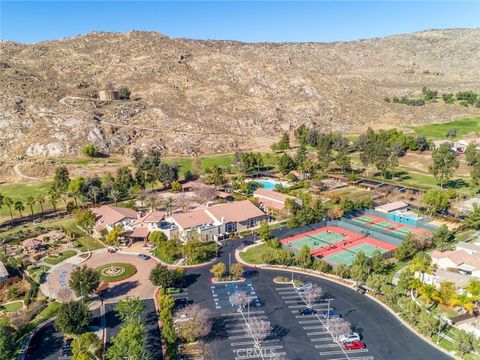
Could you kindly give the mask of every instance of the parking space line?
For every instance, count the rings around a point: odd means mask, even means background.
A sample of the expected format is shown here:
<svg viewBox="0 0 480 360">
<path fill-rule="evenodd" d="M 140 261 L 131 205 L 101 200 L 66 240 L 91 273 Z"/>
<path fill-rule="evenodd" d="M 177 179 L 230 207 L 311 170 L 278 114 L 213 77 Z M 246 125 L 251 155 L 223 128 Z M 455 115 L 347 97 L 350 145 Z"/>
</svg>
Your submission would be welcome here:
<svg viewBox="0 0 480 360">
<path fill-rule="evenodd" d="M 300 324 L 303 324 L 318 323 L 322 321 L 319 319 L 313 319 L 311 320 L 307 320 L 299 321 Z"/>
<path fill-rule="evenodd" d="M 309 330 L 322 329 L 326 329 L 326 327 L 322 324 L 323 325 L 307 326 L 303 327 L 304 330 Z"/>
<path fill-rule="evenodd" d="M 330 333 L 328 331 L 324 331 L 322 332 L 317 332 L 307 333 L 307 336 L 310 336 L 325 335 Z"/>
<path fill-rule="evenodd" d="M 320 352 L 319 354 L 323 356 L 325 355 L 329 355 L 342 354 L 345 352 L 343 351 L 330 351 L 328 352 Z M 348 353 L 353 353 L 353 352 L 357 353 L 362 352 L 368 352 L 368 350 L 366 349 L 361 349 L 357 350 L 349 350 Z M 352 358 L 350 357 L 347 358 L 350 360 L 352 360 Z M 318 345 L 314 346 L 317 347 Z"/>
<path fill-rule="evenodd" d="M 332 340 L 331 337 L 325 337 L 323 338 L 315 338 L 309 339 L 312 341 L 310 342 L 315 342 L 330 341 Z"/>
</svg>

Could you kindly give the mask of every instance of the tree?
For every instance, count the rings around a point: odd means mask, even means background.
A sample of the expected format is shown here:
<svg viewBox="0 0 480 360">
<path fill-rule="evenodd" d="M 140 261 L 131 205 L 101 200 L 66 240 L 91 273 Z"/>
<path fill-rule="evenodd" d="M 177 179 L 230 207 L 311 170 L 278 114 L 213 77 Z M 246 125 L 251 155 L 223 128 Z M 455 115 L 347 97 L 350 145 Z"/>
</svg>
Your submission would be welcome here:
<svg viewBox="0 0 480 360">
<path fill-rule="evenodd" d="M 433 163 L 429 168 L 429 172 L 435 177 L 442 188 L 443 188 L 444 184 L 449 181 L 453 174 L 453 171 L 459 167 L 459 162 L 454 152 L 451 148 L 450 144 L 445 143 L 440 145 L 438 149 L 433 150 L 432 155 L 432 159 Z"/>
<path fill-rule="evenodd" d="M 55 172 L 52 186 L 58 193 L 59 194 L 66 193 L 68 188 L 69 182 L 70 182 L 69 173 L 66 167 L 65 166 L 55 167 Z"/>
<path fill-rule="evenodd" d="M 115 225 L 106 236 L 105 242 L 109 245 L 114 245 L 118 246 L 119 240 L 122 235 L 124 231 L 123 227 L 119 225 Z"/>
<path fill-rule="evenodd" d="M 131 360 L 144 360 L 148 359 L 148 355 L 145 350 L 146 337 L 144 325 L 138 321 L 131 321 L 122 326 L 118 334 L 112 340 L 112 345 L 107 349 L 106 358 L 109 360 L 122 360 L 126 359 Z"/>
<path fill-rule="evenodd" d="M 385 272 L 387 268 L 387 264 L 384 255 L 379 251 L 377 250 L 372 253 L 370 260 L 371 268 L 372 273 L 381 274 Z"/>
<path fill-rule="evenodd" d="M 88 332 L 81 335 L 73 340 L 72 345 L 73 360 L 96 360 L 98 355 L 102 346 L 99 337 L 94 333 Z"/>
<path fill-rule="evenodd" d="M 41 209 L 41 213 L 45 212 L 44 211 L 45 198 L 44 195 L 39 194 L 36 198 L 36 202 L 40 205 Z"/>
<path fill-rule="evenodd" d="M 153 244 L 154 244 L 158 247 L 162 245 L 164 242 L 168 241 L 168 239 L 166 235 L 161 231 L 152 231 L 148 236 L 148 241 Z"/>
<path fill-rule="evenodd" d="M 473 210 L 469 212 L 465 218 L 464 223 L 465 226 L 472 229 L 479 230 L 480 228 L 480 208 L 477 203 L 473 204 Z"/>
<path fill-rule="evenodd" d="M 320 145 L 319 143 L 317 154 L 318 164 L 318 168 L 323 176 L 329 167 L 333 159 L 331 148 L 331 144 L 328 142 L 323 141 Z"/>
<path fill-rule="evenodd" d="M 214 187 L 210 186 L 200 186 L 194 189 L 196 200 L 201 204 L 205 204 L 209 202 L 214 200 L 216 195 L 216 191 Z"/>
<path fill-rule="evenodd" d="M 120 94 L 120 98 L 125 100 L 129 100 L 130 98 L 131 92 L 127 86 L 122 86 L 119 90 Z"/>
<path fill-rule="evenodd" d="M 350 157 L 347 149 L 342 149 L 344 150 L 339 151 L 336 157 L 335 161 L 342 171 L 343 175 L 344 174 L 351 169 L 351 159 Z"/>
<path fill-rule="evenodd" d="M 367 278 L 365 282 L 366 286 L 371 289 L 374 293 L 379 294 L 381 291 L 382 286 L 386 283 L 387 283 L 387 277 L 384 275 L 377 273 L 371 273 Z"/>
<path fill-rule="evenodd" d="M 216 263 L 218 264 L 213 265 L 210 271 L 217 279 L 220 279 L 226 272 L 226 265 L 222 262 Z"/>
<path fill-rule="evenodd" d="M 270 226 L 267 221 L 261 221 L 258 231 L 258 235 L 262 240 L 266 241 L 271 238 L 271 233 Z"/>
<path fill-rule="evenodd" d="M 13 223 L 13 217 L 12 208 L 14 204 L 14 202 L 10 197 L 6 196 L 3 199 L 3 204 L 4 204 L 8 207 L 10 215 L 11 221 L 12 225 Z"/>
<path fill-rule="evenodd" d="M 473 333 L 467 332 L 463 330 L 458 330 L 455 339 L 455 350 L 460 353 L 462 357 L 468 353 L 471 353 L 474 349 L 475 340 L 475 336 Z"/>
<path fill-rule="evenodd" d="M 19 213 L 20 217 L 23 217 L 22 212 L 25 208 L 22 201 L 18 200 L 16 201 L 15 201 L 14 205 L 15 211 L 16 209 Z"/>
<path fill-rule="evenodd" d="M 34 211 L 33 206 L 35 205 L 36 201 L 34 197 L 33 196 L 29 196 L 26 200 L 26 204 L 29 206 L 31 213 L 32 218 L 34 215 Z"/>
<path fill-rule="evenodd" d="M 165 186 L 168 186 L 174 182 L 178 180 L 178 178 L 179 170 L 177 165 L 170 165 L 165 163 L 161 163 L 156 169 L 156 175 L 157 179 Z"/>
<path fill-rule="evenodd" d="M 120 300 L 115 307 L 115 311 L 117 312 L 119 318 L 124 322 L 140 321 L 140 316 L 144 309 L 144 302 L 137 297 L 127 297 L 127 298 Z"/>
<path fill-rule="evenodd" d="M 185 270 L 181 268 L 174 269 L 170 269 L 166 266 L 158 264 L 151 271 L 149 279 L 155 286 L 159 286 L 163 288 L 175 287 L 183 285 L 182 284 L 185 273 Z"/>
<path fill-rule="evenodd" d="M 211 330 L 212 324 L 209 318 L 209 314 L 207 309 L 201 307 L 197 304 L 192 304 L 178 311 L 175 316 L 174 322 L 177 335 L 179 338 L 187 342 L 193 342 L 208 335 Z"/>
<path fill-rule="evenodd" d="M 82 150 L 82 154 L 92 158 L 98 156 L 98 152 L 94 145 L 90 144 L 83 146 Z"/>
<path fill-rule="evenodd" d="M 251 317 L 247 322 L 247 328 L 250 332 L 251 336 L 252 336 L 256 347 L 259 347 L 262 343 L 270 334 L 272 330 L 270 323 L 261 319 L 257 317 Z"/>
<path fill-rule="evenodd" d="M 351 330 L 351 324 L 347 321 L 341 318 L 331 318 L 333 319 L 328 319 L 327 323 L 327 327 L 328 329 L 335 341 L 338 341 L 338 338 L 342 335 L 349 333 Z"/>
<path fill-rule="evenodd" d="M 235 291 L 230 297 L 229 299 L 232 306 L 237 306 L 241 312 L 250 302 L 250 298 L 248 294 L 244 291 Z"/>
<path fill-rule="evenodd" d="M 215 190 L 217 190 L 219 186 L 223 185 L 226 182 L 224 172 L 222 168 L 216 165 L 214 165 L 211 169 L 207 169 L 206 173 L 207 173 L 205 180 L 206 183 L 215 185 Z"/>
<path fill-rule="evenodd" d="M 403 241 L 401 245 L 394 251 L 394 255 L 398 260 L 403 261 L 408 259 L 412 257 L 416 252 L 417 251 L 413 236 L 410 232 Z"/>
<path fill-rule="evenodd" d="M 189 209 L 192 203 L 192 201 L 190 197 L 184 193 L 180 194 L 176 197 L 175 202 L 176 207 L 181 209 L 182 212 L 186 212 L 187 209 Z"/>
<path fill-rule="evenodd" d="M 323 290 L 320 286 L 316 285 L 312 285 L 311 287 L 305 290 L 302 294 L 302 296 L 306 303 L 309 308 L 318 300 L 323 296 Z"/>
<path fill-rule="evenodd" d="M 365 282 L 369 274 L 370 274 L 371 268 L 368 262 L 368 258 L 366 256 L 363 252 L 358 252 L 350 268 L 350 274 L 351 278 L 357 282 L 357 285 L 360 282 Z"/>
<path fill-rule="evenodd" d="M 480 152 L 477 148 L 478 144 L 474 142 L 470 142 L 467 146 L 464 153 L 465 154 L 465 158 L 467 162 L 470 166 L 474 164 L 479 161 Z"/>
<path fill-rule="evenodd" d="M 79 226 L 84 228 L 88 230 L 90 234 L 96 222 L 96 217 L 90 209 L 87 209 L 87 210 L 79 212 L 77 216 L 77 221 Z"/>
<path fill-rule="evenodd" d="M 286 132 L 285 132 L 280 140 L 275 144 L 271 147 L 275 150 L 286 150 L 290 149 L 290 145 L 289 134 Z"/>
<path fill-rule="evenodd" d="M 243 275 L 244 271 L 243 265 L 239 263 L 234 263 L 230 268 L 230 274 L 233 278 L 237 279 L 239 278 Z"/>
<path fill-rule="evenodd" d="M 91 314 L 87 307 L 83 302 L 79 301 L 72 301 L 61 304 L 55 322 L 55 326 L 57 330 L 65 334 L 72 334 L 76 335 L 80 334 L 85 331 L 91 320 Z"/>
<path fill-rule="evenodd" d="M 285 175 L 289 173 L 290 171 L 294 170 L 296 165 L 294 161 L 290 156 L 286 154 L 282 154 L 278 160 L 278 168 L 281 173 Z"/>
<path fill-rule="evenodd" d="M 422 333 L 428 336 L 432 336 L 433 335 L 438 331 L 440 323 L 440 321 L 433 316 L 433 315 L 426 312 L 427 311 L 422 311 L 422 312 L 418 318 L 418 323 L 417 325 Z"/>
<path fill-rule="evenodd" d="M 16 339 L 16 333 L 14 328 L 9 325 L 7 321 L 0 321 L 0 360 L 10 360 L 16 358 L 16 342 L 11 340 Z"/>
<path fill-rule="evenodd" d="M 472 179 L 472 182 L 473 186 L 478 188 L 480 185 L 480 161 L 477 161 L 473 164 L 472 165 L 470 171 L 470 175 Z"/>
<path fill-rule="evenodd" d="M 449 230 L 447 226 L 444 223 L 443 225 L 439 227 L 436 231 L 434 231 L 432 235 L 432 239 L 433 245 L 437 248 L 441 250 L 446 250 L 451 244 L 454 241 L 455 237 L 454 233 Z"/>
<path fill-rule="evenodd" d="M 438 189 L 429 189 L 424 195 L 422 199 L 423 203 L 428 207 L 430 214 L 434 215 L 433 214 L 445 211 L 450 207 L 450 201 L 448 196 L 446 192 L 442 190 Z"/>
<path fill-rule="evenodd" d="M 78 267 L 72 271 L 69 282 L 69 286 L 74 292 L 77 297 L 87 297 L 92 294 L 98 289 L 100 282 L 100 274 L 87 266 Z"/>
<path fill-rule="evenodd" d="M 296 255 L 295 257 L 295 261 L 299 266 L 307 268 L 311 266 L 313 264 L 313 260 L 311 254 L 310 248 L 305 244 Z"/>
</svg>

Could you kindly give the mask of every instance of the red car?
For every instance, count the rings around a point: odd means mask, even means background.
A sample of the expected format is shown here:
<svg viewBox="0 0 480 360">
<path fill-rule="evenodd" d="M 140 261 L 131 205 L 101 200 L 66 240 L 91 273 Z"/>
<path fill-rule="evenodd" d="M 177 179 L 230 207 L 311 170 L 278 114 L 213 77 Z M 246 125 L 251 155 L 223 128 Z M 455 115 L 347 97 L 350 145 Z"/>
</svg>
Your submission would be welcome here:
<svg viewBox="0 0 480 360">
<path fill-rule="evenodd" d="M 365 343 L 361 341 L 353 341 L 351 342 L 346 342 L 342 344 L 344 350 L 355 350 L 362 349 L 366 347 Z"/>
</svg>

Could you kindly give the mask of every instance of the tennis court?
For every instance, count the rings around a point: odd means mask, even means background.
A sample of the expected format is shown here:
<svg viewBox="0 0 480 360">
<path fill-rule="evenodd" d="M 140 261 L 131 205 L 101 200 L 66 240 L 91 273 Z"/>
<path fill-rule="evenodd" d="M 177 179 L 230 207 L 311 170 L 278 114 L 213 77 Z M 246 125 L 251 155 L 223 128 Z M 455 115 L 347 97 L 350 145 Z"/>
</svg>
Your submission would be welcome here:
<svg viewBox="0 0 480 360">
<path fill-rule="evenodd" d="M 379 251 L 382 253 L 388 252 L 388 250 L 372 245 L 368 243 L 363 243 L 347 249 L 345 249 L 325 257 L 323 259 L 335 265 L 343 264 L 347 266 L 350 266 L 356 257 L 357 253 L 362 252 L 369 258 L 375 251 Z"/>
<path fill-rule="evenodd" d="M 355 223 L 359 226 L 371 228 L 379 231 L 390 232 L 403 237 L 410 233 L 421 234 L 426 233 L 430 233 L 430 231 L 416 227 L 395 222 L 395 221 L 384 219 L 380 217 L 373 215 L 370 214 L 366 215 L 362 215 L 349 220 Z"/>
<path fill-rule="evenodd" d="M 328 226 L 322 228 L 300 234 L 287 238 L 281 240 L 282 244 L 287 248 L 299 250 L 306 245 L 311 249 L 312 254 L 323 249 L 334 247 L 336 246 L 334 244 L 345 242 L 351 242 L 362 236 L 355 233 L 339 227 Z"/>
</svg>

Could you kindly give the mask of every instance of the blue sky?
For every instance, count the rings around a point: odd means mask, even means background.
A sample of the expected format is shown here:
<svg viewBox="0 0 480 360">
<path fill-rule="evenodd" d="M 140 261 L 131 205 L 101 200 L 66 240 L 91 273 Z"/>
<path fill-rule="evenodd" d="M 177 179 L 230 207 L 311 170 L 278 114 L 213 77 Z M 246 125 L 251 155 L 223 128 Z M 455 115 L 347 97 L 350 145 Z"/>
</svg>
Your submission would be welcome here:
<svg viewBox="0 0 480 360">
<path fill-rule="evenodd" d="M 29 43 L 76 35 L 96 30 L 110 31 L 146 30 L 159 32 L 172 37 L 183 37 L 199 39 L 228 39 L 252 42 L 271 41 L 325 41 L 350 40 L 418 31 L 431 28 L 480 27 L 480 2 L 414 1 L 381 1 L 365 2 L 361 1 L 279 2 L 268 1 L 262 2 L 245 1 L 240 2 L 126 1 L 8 1 L 0 0 L 0 39 Z"/>
</svg>

